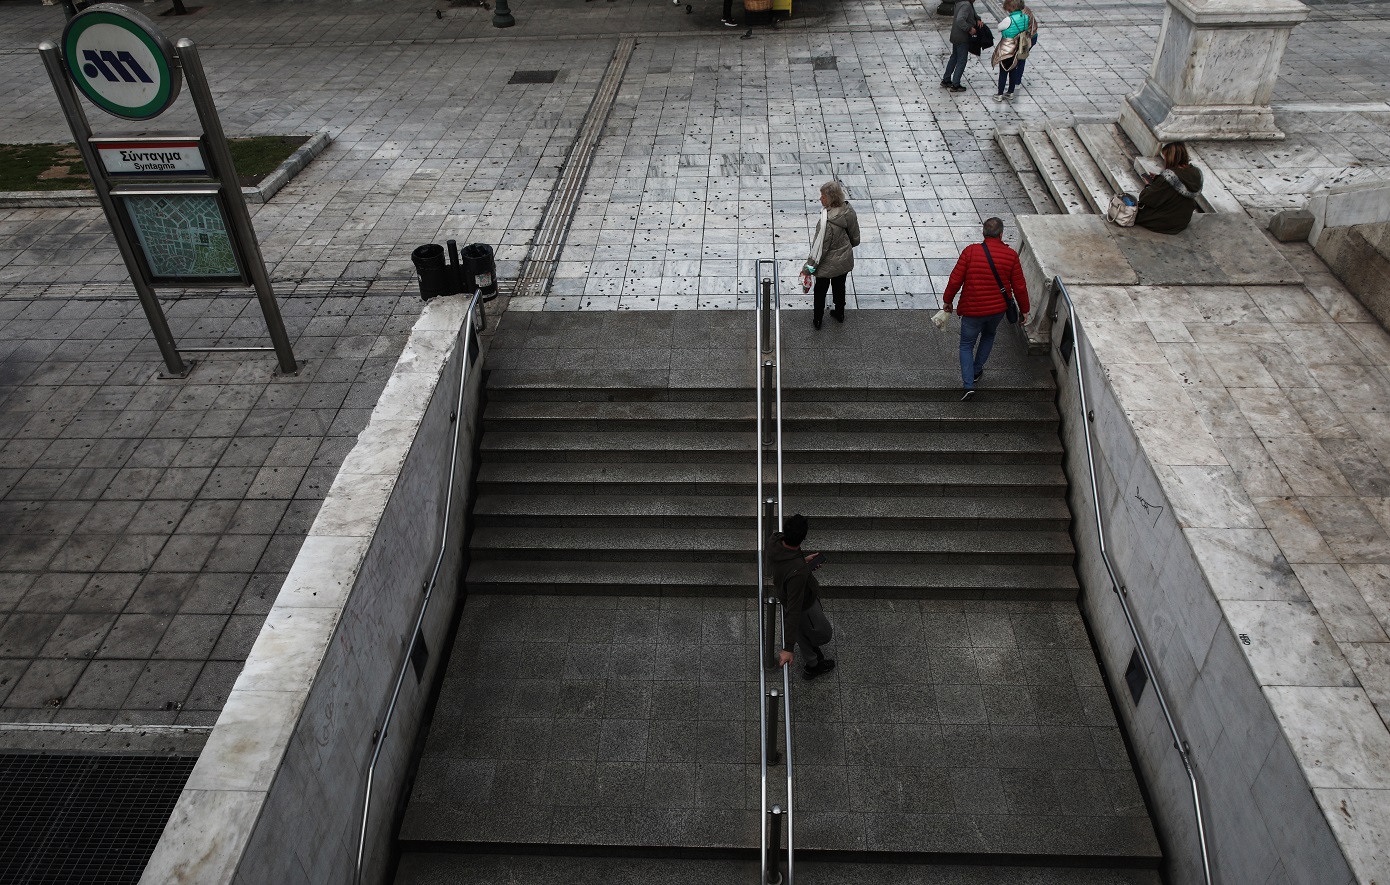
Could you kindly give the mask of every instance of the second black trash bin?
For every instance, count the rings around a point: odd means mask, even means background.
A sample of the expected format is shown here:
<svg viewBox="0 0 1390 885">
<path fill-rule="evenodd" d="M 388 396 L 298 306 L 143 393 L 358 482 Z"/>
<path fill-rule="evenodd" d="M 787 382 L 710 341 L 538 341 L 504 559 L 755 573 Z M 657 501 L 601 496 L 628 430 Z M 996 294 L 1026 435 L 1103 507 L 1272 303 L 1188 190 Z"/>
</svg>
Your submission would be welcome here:
<svg viewBox="0 0 1390 885">
<path fill-rule="evenodd" d="M 437 244 L 428 244 L 417 247 L 412 253 L 412 261 L 419 276 L 420 293 L 423 300 L 427 301 L 435 297 L 454 294 L 451 276 L 445 260 L 444 248 Z"/>
<path fill-rule="evenodd" d="M 491 246 L 481 243 L 473 243 L 463 250 L 462 256 L 466 274 L 470 274 L 474 279 L 477 290 L 481 292 L 483 300 L 489 300 L 497 294 L 497 284 L 494 252 Z"/>
</svg>

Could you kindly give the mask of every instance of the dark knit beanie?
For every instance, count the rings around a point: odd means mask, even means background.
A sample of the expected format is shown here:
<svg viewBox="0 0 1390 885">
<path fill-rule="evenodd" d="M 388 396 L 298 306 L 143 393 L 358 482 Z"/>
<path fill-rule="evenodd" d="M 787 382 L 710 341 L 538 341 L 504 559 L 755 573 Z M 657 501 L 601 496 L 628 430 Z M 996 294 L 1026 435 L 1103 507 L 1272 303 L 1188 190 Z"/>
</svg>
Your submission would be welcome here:
<svg viewBox="0 0 1390 885">
<path fill-rule="evenodd" d="M 798 513 L 784 521 L 783 532 L 783 540 L 789 545 L 795 547 L 800 545 L 808 533 L 808 522 L 805 516 Z"/>
</svg>

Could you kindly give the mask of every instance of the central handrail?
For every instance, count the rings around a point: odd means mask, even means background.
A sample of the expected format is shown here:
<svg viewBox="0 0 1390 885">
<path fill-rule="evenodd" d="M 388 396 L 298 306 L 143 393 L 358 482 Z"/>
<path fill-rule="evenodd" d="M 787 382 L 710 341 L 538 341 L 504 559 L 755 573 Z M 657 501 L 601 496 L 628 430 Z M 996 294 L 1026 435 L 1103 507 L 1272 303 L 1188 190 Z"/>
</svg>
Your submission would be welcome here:
<svg viewBox="0 0 1390 885">
<path fill-rule="evenodd" d="M 1072 328 L 1075 358 L 1072 362 L 1075 368 L 1081 411 L 1086 431 L 1084 436 L 1090 487 L 1100 555 L 1124 614 L 1143 666 L 1153 684 L 1154 692 L 1190 783 L 1201 852 L 1205 883 L 1211 885 L 1212 879 L 1198 780 L 1189 755 L 1189 744 L 1181 737 L 1142 637 L 1128 603 L 1128 591 L 1115 572 L 1107 550 L 1104 520 L 1100 506 L 1091 428 L 1094 418 L 1089 408 L 1082 364 L 1083 359 L 1079 334 L 1080 324 L 1075 305 L 1062 279 L 1057 276 L 1054 280 L 1054 299 L 1051 320 L 1056 320 L 1055 294 L 1060 294 L 1066 303 Z"/>
<path fill-rule="evenodd" d="M 776 885 L 782 880 L 776 856 L 780 848 L 780 834 L 771 824 L 784 813 L 786 820 L 787 852 L 786 885 L 794 884 L 794 834 L 790 683 L 789 666 L 781 666 L 784 733 L 783 748 L 786 771 L 786 811 L 768 807 L 768 763 L 774 753 L 769 732 L 769 707 L 775 723 L 775 706 L 771 706 L 767 686 L 767 670 L 774 665 L 776 651 L 768 646 L 775 637 L 775 630 L 763 628 L 769 605 L 775 602 L 767 595 L 765 549 L 769 533 L 765 521 L 775 520 L 779 532 L 783 524 L 783 446 L 780 326 L 780 290 L 775 264 L 769 258 L 755 261 L 754 287 L 759 301 L 755 314 L 755 392 L 756 426 L 755 450 L 757 559 L 755 610 L 758 615 L 758 648 L 761 790 L 760 885 Z M 765 457 L 771 449 L 775 454 L 775 498 L 764 497 Z M 777 619 L 784 639 L 786 635 L 784 606 L 776 604 Z M 764 265 L 770 267 L 770 276 L 760 276 Z"/>
<path fill-rule="evenodd" d="M 486 321 L 480 292 L 475 291 L 469 303 L 460 337 L 457 403 L 452 418 L 455 425 L 444 511 L 442 517 L 440 548 L 411 632 L 404 658 L 400 664 L 393 692 L 387 709 L 374 737 L 374 749 L 366 775 L 359 842 L 353 882 L 361 883 L 376 769 L 388 731 L 392 723 L 400 693 L 407 674 L 411 668 L 411 653 L 422 626 L 448 547 L 450 525 L 454 516 L 455 480 L 462 427 L 466 424 L 463 409 L 470 364 L 470 350 L 479 330 L 474 324 L 485 325 Z"/>
</svg>

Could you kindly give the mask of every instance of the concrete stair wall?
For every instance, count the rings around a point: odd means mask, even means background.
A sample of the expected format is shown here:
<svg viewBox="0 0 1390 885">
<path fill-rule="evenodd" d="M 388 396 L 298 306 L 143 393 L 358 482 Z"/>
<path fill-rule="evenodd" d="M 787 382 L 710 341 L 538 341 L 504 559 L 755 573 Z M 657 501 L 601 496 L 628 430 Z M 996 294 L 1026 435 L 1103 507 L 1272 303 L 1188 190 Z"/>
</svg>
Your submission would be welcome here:
<svg viewBox="0 0 1390 885">
<path fill-rule="evenodd" d="M 493 387 L 483 422 L 482 454 L 468 584 L 473 593 L 563 592 L 632 595 L 746 595 L 754 580 L 754 403 L 724 390 L 707 392 L 708 399 L 669 399 L 661 389 L 537 389 Z M 829 557 L 856 567 L 827 571 L 822 583 L 828 593 L 860 597 L 1072 599 L 1076 591 L 1056 411 L 1044 388 L 1024 383 L 1015 388 L 991 388 L 989 401 L 962 403 L 937 391 L 912 392 L 896 389 L 787 390 L 784 412 L 785 491 L 789 505 L 810 518 Z"/>
</svg>

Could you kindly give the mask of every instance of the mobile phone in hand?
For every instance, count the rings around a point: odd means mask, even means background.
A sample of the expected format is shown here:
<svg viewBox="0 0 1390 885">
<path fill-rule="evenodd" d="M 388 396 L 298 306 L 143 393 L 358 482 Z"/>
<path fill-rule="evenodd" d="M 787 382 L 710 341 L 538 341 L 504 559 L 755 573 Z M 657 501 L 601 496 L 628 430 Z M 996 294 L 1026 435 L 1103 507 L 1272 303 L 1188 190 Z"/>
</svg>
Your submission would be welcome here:
<svg viewBox="0 0 1390 885">
<path fill-rule="evenodd" d="M 823 552 L 817 552 L 807 558 L 807 563 L 813 570 L 819 568 L 824 565 L 826 558 Z"/>
</svg>

